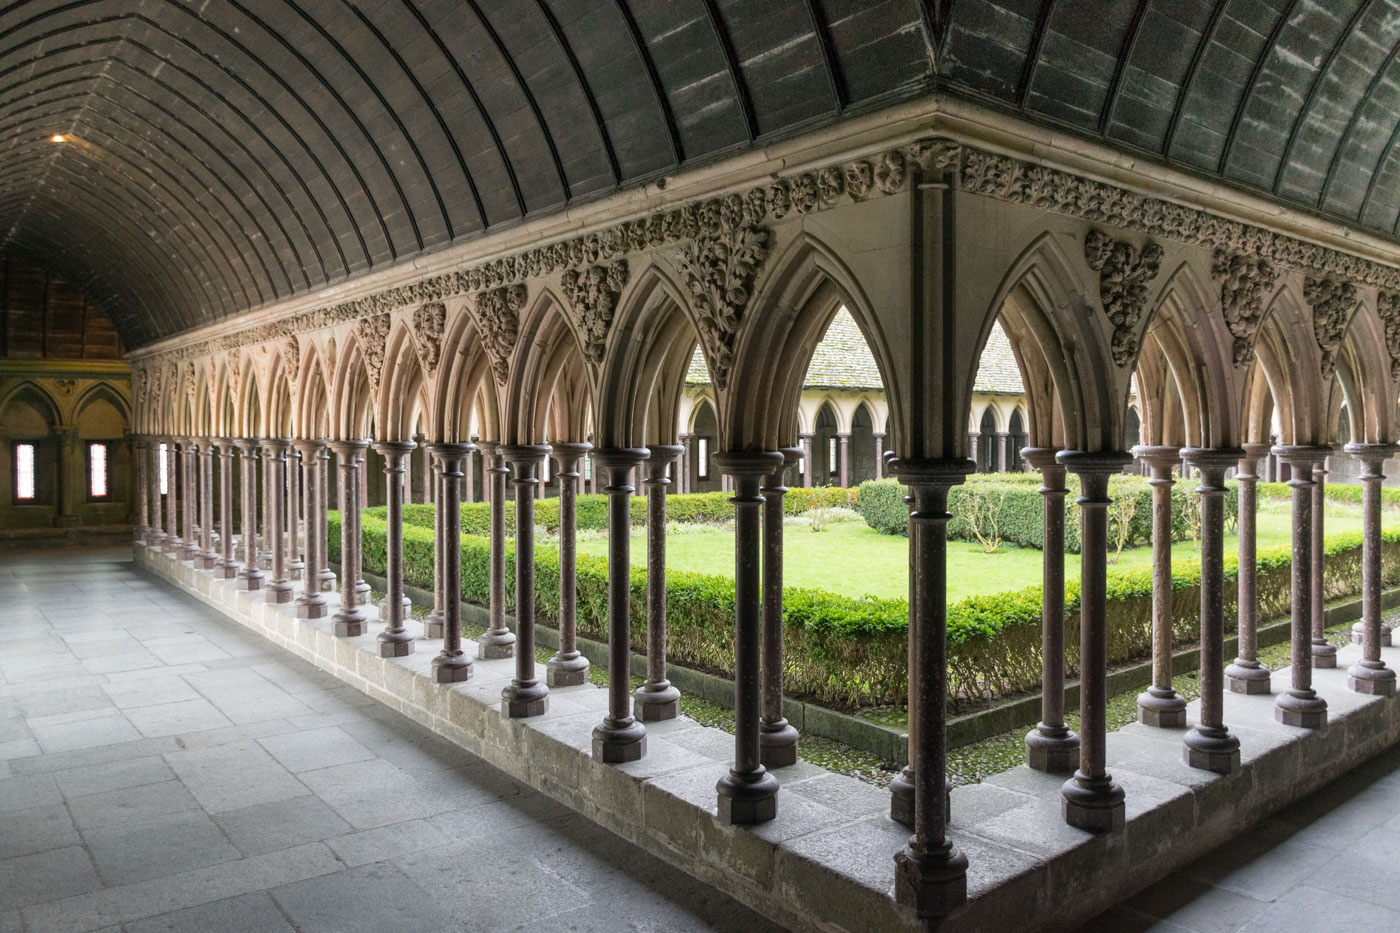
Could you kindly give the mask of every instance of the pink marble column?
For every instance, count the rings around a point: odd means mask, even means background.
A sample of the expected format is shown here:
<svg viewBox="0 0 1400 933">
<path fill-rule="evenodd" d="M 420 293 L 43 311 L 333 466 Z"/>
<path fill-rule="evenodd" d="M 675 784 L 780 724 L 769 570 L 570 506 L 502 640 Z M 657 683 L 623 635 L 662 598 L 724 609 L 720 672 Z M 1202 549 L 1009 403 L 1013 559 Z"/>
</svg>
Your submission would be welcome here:
<svg viewBox="0 0 1400 933">
<path fill-rule="evenodd" d="M 1326 457 L 1315 464 L 1313 470 L 1312 502 L 1311 601 L 1311 627 L 1312 661 L 1314 668 L 1330 669 L 1337 667 L 1337 648 L 1326 639 L 1325 604 L 1326 600 L 1324 575 L 1325 559 L 1324 534 L 1325 494 L 1326 477 L 1328 473 Z"/>
<path fill-rule="evenodd" d="M 257 562 L 255 526 L 257 507 L 257 488 L 256 484 L 258 449 L 258 440 L 254 438 L 239 438 L 234 441 L 241 454 L 241 478 L 242 492 L 240 503 L 242 526 L 241 543 L 243 551 L 243 566 L 236 578 L 238 587 L 250 591 L 258 591 L 262 589 L 265 576 Z"/>
<path fill-rule="evenodd" d="M 404 657 L 413 652 L 415 639 L 405 626 L 403 563 L 403 510 L 405 490 L 406 461 L 416 446 L 413 441 L 378 441 L 373 444 L 374 450 L 382 456 L 386 481 L 386 567 L 385 628 L 377 635 L 380 657 Z"/>
<path fill-rule="evenodd" d="M 1152 616 L 1152 685 L 1138 697 L 1138 719 L 1145 725 L 1162 728 L 1186 728 L 1187 702 L 1176 693 L 1172 685 L 1173 633 L 1172 521 L 1173 469 L 1181 463 L 1182 449 L 1177 446 L 1137 446 L 1131 452 L 1149 467 L 1152 492 L 1152 539 L 1153 561 Z"/>
<path fill-rule="evenodd" d="M 266 538 L 271 550 L 270 555 L 271 580 L 265 588 L 265 600 L 270 603 L 280 604 L 291 602 L 295 596 L 294 588 L 287 578 L 284 528 L 286 454 L 289 442 L 284 439 L 264 439 L 262 445 L 269 504 Z"/>
<path fill-rule="evenodd" d="M 1303 728 L 1322 728 L 1327 723 L 1327 702 L 1312 688 L 1312 637 L 1313 577 L 1312 569 L 1313 533 L 1313 468 L 1331 454 L 1328 447 L 1290 445 L 1274 447 L 1274 452 L 1288 469 L 1292 498 L 1291 639 L 1292 643 L 1291 686 L 1276 699 L 1275 718 L 1283 724 Z"/>
<path fill-rule="evenodd" d="M 149 445 L 149 439 L 142 435 L 134 435 L 132 441 L 132 455 L 136 470 L 135 487 L 137 498 L 136 518 L 137 524 L 134 533 L 134 541 L 138 543 L 146 543 L 149 532 L 149 494 L 147 449 Z"/>
<path fill-rule="evenodd" d="M 500 452 L 500 444 L 484 440 L 477 445 L 482 453 L 485 492 L 489 506 L 489 627 L 478 638 L 478 659 L 500 659 L 514 656 L 516 637 L 505 625 L 505 508 L 506 482 L 509 471 Z"/>
<path fill-rule="evenodd" d="M 199 532 L 200 548 L 194 559 L 195 568 L 202 570 L 213 570 L 219 559 L 219 554 L 213 549 L 214 505 L 213 480 L 214 460 L 214 442 L 207 438 L 202 438 L 196 443 L 199 459 L 200 523 Z"/>
<path fill-rule="evenodd" d="M 1243 446 L 1245 454 L 1238 462 L 1237 482 L 1238 496 L 1238 563 L 1237 618 L 1238 642 L 1237 657 L 1226 669 L 1226 683 L 1231 692 L 1252 695 L 1267 694 L 1271 689 L 1271 673 L 1257 659 L 1257 631 L 1258 623 L 1256 527 L 1258 466 L 1261 458 L 1268 458 L 1269 448 L 1266 444 L 1248 443 Z"/>
<path fill-rule="evenodd" d="M 304 488 L 306 492 L 305 564 L 302 593 L 295 599 L 297 617 L 311 619 L 324 618 L 330 611 L 316 570 L 325 562 L 320 550 L 323 538 L 322 529 L 326 522 L 325 492 L 322 479 L 321 458 L 327 446 L 324 440 L 297 440 L 294 445 L 300 454 Z"/>
<path fill-rule="evenodd" d="M 473 445 L 458 443 L 438 443 L 430 446 L 429 450 L 437 464 L 439 476 L 433 501 L 440 506 L 443 528 L 437 548 L 441 554 L 442 589 L 444 601 L 442 609 L 443 647 L 431 663 L 435 682 L 441 684 L 461 683 L 472 676 L 473 662 L 462 647 L 461 626 L 461 580 L 460 513 L 462 466 Z M 425 491 L 432 488 L 432 484 L 425 483 Z"/>
<path fill-rule="evenodd" d="M 587 682 L 590 663 L 577 648 L 577 583 L 576 579 L 577 531 L 577 501 L 580 459 L 592 448 L 590 443 L 555 442 L 552 448 L 552 455 L 558 463 L 557 474 L 560 505 L 559 546 L 559 647 L 547 663 L 546 682 L 549 687 L 576 686 Z"/>
<path fill-rule="evenodd" d="M 549 708 L 549 687 L 537 676 L 535 653 L 535 558 L 534 523 L 538 466 L 550 452 L 546 445 L 511 445 L 500 448 L 500 454 L 511 464 L 515 497 L 515 592 L 516 642 L 514 646 L 515 670 L 511 683 L 502 690 L 502 715 L 508 718 L 526 718 L 544 714 Z"/>
<path fill-rule="evenodd" d="M 216 442 L 219 448 L 221 461 L 219 474 L 220 482 L 219 508 L 220 514 L 220 559 L 215 566 L 215 576 L 224 579 L 234 579 L 239 575 L 240 565 L 236 558 L 234 547 L 233 498 L 233 467 L 236 448 L 235 442 L 230 438 L 220 438 Z"/>
<path fill-rule="evenodd" d="M 345 441 L 332 441 L 329 446 L 335 452 L 340 473 L 341 511 L 341 592 L 339 608 L 332 618 L 336 637 L 356 637 L 366 634 L 367 618 L 361 606 L 361 594 L 358 585 L 362 543 L 360 523 L 359 486 L 358 474 L 361 470 L 367 441 L 357 439 Z"/>
<path fill-rule="evenodd" d="M 1065 580 L 1066 470 L 1056 459 L 1058 448 L 1027 448 L 1022 451 L 1023 459 L 1042 474 L 1043 530 L 1042 553 L 1042 720 L 1026 737 L 1026 759 L 1028 767 L 1050 773 L 1071 773 L 1079 759 L 1080 738 L 1065 723 Z"/>
<path fill-rule="evenodd" d="M 785 717 L 783 708 L 784 688 L 783 603 L 784 569 L 783 563 L 785 475 L 789 467 L 797 463 L 801 456 L 800 448 L 780 449 L 784 461 L 766 479 L 760 490 L 765 499 L 763 533 L 764 540 L 763 563 L 761 658 L 762 712 L 760 723 L 760 758 L 764 766 L 770 769 L 794 765 L 797 761 L 799 733 Z"/>
<path fill-rule="evenodd" d="M 1344 448 L 1359 460 L 1362 466 L 1363 502 L 1362 612 L 1363 640 L 1363 657 L 1348 670 L 1348 685 L 1355 692 L 1368 695 L 1392 696 L 1395 692 L 1396 672 L 1385 665 L 1380 656 L 1382 644 L 1381 598 L 1382 580 L 1381 496 L 1384 462 L 1400 449 L 1395 444 L 1379 443 L 1371 444 L 1351 443 Z"/>
</svg>

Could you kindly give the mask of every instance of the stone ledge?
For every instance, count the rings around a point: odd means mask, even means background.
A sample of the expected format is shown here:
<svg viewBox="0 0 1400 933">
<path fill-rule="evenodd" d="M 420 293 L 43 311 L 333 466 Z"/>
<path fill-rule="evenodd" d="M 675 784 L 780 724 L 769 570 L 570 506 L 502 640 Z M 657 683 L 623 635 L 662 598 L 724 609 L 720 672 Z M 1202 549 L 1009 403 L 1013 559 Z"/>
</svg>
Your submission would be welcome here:
<svg viewBox="0 0 1400 933">
<path fill-rule="evenodd" d="M 296 619 L 289 604 L 275 606 L 170 556 L 136 545 L 136 563 L 237 621 L 670 863 L 794 929 L 826 931 L 924 930 L 922 924 L 892 900 L 893 856 L 908 841 L 908 830 L 888 820 L 886 792 L 804 762 L 775 772 L 783 786 L 777 820 L 756 828 L 726 827 L 715 819 L 715 782 L 729 764 L 733 737 L 684 719 L 650 725 L 646 759 L 612 767 L 591 760 L 591 728 L 602 717 L 607 692 L 589 685 L 555 689 L 546 716 L 510 721 L 499 714 L 500 689 L 511 677 L 513 660 L 476 661 L 472 680 L 448 688 L 429 680 L 429 665 L 441 642 L 421 638 L 415 654 L 399 659 L 379 658 L 373 634 L 336 640 L 329 621 Z M 1122 833 L 1094 836 L 1067 826 L 1060 815 L 1060 778 L 1019 767 L 954 791 L 950 835 L 969 857 L 968 904 L 934 928 L 965 933 L 1071 929 L 1400 740 L 1400 697 L 1367 697 L 1346 690 L 1346 669 L 1360 651 L 1352 645 L 1340 650 L 1337 669 L 1314 671 L 1314 685 L 1331 706 L 1329 727 L 1312 732 L 1275 724 L 1272 695 L 1225 694 L 1225 721 L 1242 740 L 1242 769 L 1230 778 L 1188 768 L 1181 762 L 1181 731 L 1131 725 L 1108 737 L 1108 766 L 1127 793 L 1127 822 Z M 1387 664 L 1400 667 L 1400 646 L 1382 651 Z M 1288 671 L 1275 674 L 1274 690 L 1286 686 Z"/>
</svg>

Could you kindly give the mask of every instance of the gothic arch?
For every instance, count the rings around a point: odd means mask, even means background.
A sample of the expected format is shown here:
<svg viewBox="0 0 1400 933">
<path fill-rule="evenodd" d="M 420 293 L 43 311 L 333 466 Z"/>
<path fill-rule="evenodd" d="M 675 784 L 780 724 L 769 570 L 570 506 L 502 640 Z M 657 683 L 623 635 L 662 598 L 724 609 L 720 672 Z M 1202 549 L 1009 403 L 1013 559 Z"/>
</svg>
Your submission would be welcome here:
<svg viewBox="0 0 1400 933">
<path fill-rule="evenodd" d="M 540 444 L 546 441 L 548 408 L 554 385 L 566 367 L 578 367 L 589 392 L 579 401 L 582 408 L 591 409 L 593 388 L 578 338 L 570 324 L 566 307 L 553 292 L 545 289 L 521 315 L 518 341 L 508 376 L 502 422 L 502 441 L 508 444 Z M 579 374 L 575 373 L 567 378 L 577 379 Z"/>
</svg>

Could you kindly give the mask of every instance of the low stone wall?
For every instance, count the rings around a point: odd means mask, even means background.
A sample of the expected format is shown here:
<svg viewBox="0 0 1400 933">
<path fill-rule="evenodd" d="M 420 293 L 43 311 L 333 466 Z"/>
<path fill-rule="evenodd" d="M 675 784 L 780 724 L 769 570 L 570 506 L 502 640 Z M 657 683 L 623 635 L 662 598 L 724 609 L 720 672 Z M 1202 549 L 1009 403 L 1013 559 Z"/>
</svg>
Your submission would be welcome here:
<svg viewBox="0 0 1400 933">
<path fill-rule="evenodd" d="M 602 718 L 607 693 L 590 685 L 553 690 L 549 713 L 529 720 L 508 720 L 499 715 L 500 690 L 510 679 L 513 661 L 476 661 L 472 681 L 452 687 L 435 685 L 427 673 L 441 642 L 421 638 L 415 654 L 399 659 L 380 659 L 373 635 L 337 640 L 328 620 L 297 620 L 290 606 L 276 606 L 140 544 L 135 547 L 137 563 L 271 640 L 683 870 L 795 929 L 823 931 L 923 930 L 912 914 L 892 901 L 893 855 L 907 842 L 908 830 L 888 820 L 886 792 L 804 762 L 775 772 L 783 784 L 777 820 L 756 828 L 726 827 L 715 820 L 715 782 L 732 759 L 733 737 L 683 719 L 649 726 L 647 758 L 625 765 L 600 765 L 591 759 L 591 729 Z M 1225 720 L 1242 741 L 1242 771 L 1228 778 L 1188 768 L 1181 760 L 1181 732 L 1132 725 L 1108 737 L 1108 767 L 1127 794 L 1127 824 L 1122 832 L 1096 836 L 1065 826 L 1060 811 L 1062 777 L 1017 768 L 953 792 L 950 837 L 969 856 L 968 904 L 935 928 L 962 933 L 1068 930 L 1400 740 L 1400 699 L 1360 696 L 1345 689 L 1345 670 L 1360 654 L 1350 646 L 1339 651 L 1339 669 L 1314 671 L 1315 686 L 1331 707 L 1330 725 L 1314 732 L 1275 724 L 1272 696 L 1225 695 Z M 1400 665 L 1399 647 L 1382 650 L 1387 664 Z M 1274 678 L 1275 691 L 1287 686 L 1287 670 Z"/>
</svg>

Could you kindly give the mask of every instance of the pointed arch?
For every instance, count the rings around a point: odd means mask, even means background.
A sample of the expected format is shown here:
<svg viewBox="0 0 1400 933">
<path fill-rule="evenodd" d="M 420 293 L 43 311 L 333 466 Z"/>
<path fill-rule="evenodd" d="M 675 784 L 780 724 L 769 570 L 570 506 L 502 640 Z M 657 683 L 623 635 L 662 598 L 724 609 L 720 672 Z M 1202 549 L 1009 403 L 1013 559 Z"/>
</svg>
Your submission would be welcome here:
<svg viewBox="0 0 1400 933">
<path fill-rule="evenodd" d="M 539 444 L 546 440 L 549 401 L 557 380 L 565 369 L 576 370 L 569 378 L 577 379 L 580 370 L 587 389 L 586 402 L 589 416 L 593 408 L 594 388 L 589 368 L 584 365 L 582 347 L 570 323 L 566 307 L 552 291 L 545 288 L 521 316 L 518 339 L 509 371 L 502 414 L 502 441 L 507 444 Z M 596 424 L 596 418 L 585 419 Z"/>
<path fill-rule="evenodd" d="M 500 437 L 500 418 L 495 381 L 491 374 L 490 360 L 473 319 L 462 307 L 448 312 L 441 350 L 442 355 L 431 401 L 438 414 L 440 436 L 446 442 L 466 442 L 472 437 L 473 413 L 482 439 L 495 441 Z"/>
<path fill-rule="evenodd" d="M 437 438 L 438 428 L 432 407 L 425 405 L 427 377 L 421 363 L 418 347 L 410 329 L 401 318 L 393 322 L 386 343 L 384 364 L 374 402 L 376 422 L 380 430 L 376 437 L 381 440 L 406 441 L 413 438 L 415 422 L 414 414 L 421 409 L 425 422 L 425 435 Z"/>
</svg>

